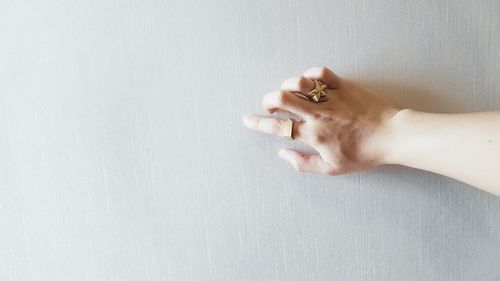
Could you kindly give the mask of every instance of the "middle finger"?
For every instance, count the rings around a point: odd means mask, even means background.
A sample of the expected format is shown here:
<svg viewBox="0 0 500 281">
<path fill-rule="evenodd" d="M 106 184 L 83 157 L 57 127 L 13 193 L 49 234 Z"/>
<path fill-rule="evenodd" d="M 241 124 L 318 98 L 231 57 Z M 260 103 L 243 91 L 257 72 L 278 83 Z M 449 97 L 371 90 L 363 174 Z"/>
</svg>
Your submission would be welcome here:
<svg viewBox="0 0 500 281">
<path fill-rule="evenodd" d="M 302 76 L 297 76 L 299 77 L 294 77 L 286 79 L 281 85 L 281 89 L 293 92 L 297 92 L 303 95 L 304 95 L 309 92 L 313 89 L 315 85 L 313 80 L 307 78 Z"/>
</svg>

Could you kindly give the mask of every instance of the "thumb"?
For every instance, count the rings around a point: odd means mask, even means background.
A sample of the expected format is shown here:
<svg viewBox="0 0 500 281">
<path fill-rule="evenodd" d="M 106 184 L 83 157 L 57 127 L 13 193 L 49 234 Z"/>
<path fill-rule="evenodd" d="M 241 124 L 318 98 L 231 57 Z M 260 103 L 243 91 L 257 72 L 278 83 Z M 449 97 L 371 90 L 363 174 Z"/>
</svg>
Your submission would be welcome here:
<svg viewBox="0 0 500 281">
<path fill-rule="evenodd" d="M 279 152 L 279 156 L 284 159 L 288 161 L 297 171 L 302 172 L 306 172 L 324 174 L 330 174 L 332 171 L 332 167 L 318 154 L 313 154 L 305 153 L 290 149 L 281 149 Z"/>
</svg>

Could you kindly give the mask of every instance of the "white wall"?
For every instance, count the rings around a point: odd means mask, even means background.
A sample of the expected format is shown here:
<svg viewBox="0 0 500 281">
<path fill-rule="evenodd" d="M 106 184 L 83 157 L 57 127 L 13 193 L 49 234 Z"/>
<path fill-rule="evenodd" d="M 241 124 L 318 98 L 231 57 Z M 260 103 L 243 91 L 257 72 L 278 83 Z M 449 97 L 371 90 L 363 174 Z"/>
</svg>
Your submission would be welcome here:
<svg viewBox="0 0 500 281">
<path fill-rule="evenodd" d="M 240 119 L 244 113 L 263 113 L 259 102 L 264 93 L 277 89 L 284 78 L 297 75 L 310 66 L 327 65 L 343 76 L 362 81 L 407 106 L 431 111 L 458 112 L 500 109 L 500 3 L 496 0 L 474 1 L 219 1 L 211 0 L 123 1 L 113 0 L 73 1 L 0 1 L 0 280 L 427 280 L 500 280 L 500 200 L 455 181 L 428 173 L 400 167 L 384 167 L 368 173 L 334 177 L 296 174 L 290 166 L 277 157 L 278 149 L 285 146 L 303 146 L 245 130 Z"/>
</svg>

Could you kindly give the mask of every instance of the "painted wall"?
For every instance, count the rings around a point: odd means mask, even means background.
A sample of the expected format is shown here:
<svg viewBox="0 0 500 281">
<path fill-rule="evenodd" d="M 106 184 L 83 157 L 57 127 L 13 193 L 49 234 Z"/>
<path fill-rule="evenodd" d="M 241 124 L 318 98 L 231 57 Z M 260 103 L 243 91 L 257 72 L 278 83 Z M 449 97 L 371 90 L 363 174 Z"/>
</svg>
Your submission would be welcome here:
<svg viewBox="0 0 500 281">
<path fill-rule="evenodd" d="M 500 109 L 500 1 L 453 1 L 268 1 L 178 0 L 156 1 L 109 0 L 73 1 L 4 1 L 0 1 L 0 280 L 400 280 L 500 280 L 500 199 L 476 190 L 464 184 L 432 174 L 402 167 L 384 167 L 367 173 L 333 177 L 298 174 L 276 155 L 280 147 L 302 145 L 248 131 L 240 122 L 244 113 L 264 113 L 259 104 L 264 93 L 277 89 L 282 80 L 317 65 L 327 65 L 342 75 L 365 83 L 409 107 L 438 112 L 462 112 Z"/>
</svg>

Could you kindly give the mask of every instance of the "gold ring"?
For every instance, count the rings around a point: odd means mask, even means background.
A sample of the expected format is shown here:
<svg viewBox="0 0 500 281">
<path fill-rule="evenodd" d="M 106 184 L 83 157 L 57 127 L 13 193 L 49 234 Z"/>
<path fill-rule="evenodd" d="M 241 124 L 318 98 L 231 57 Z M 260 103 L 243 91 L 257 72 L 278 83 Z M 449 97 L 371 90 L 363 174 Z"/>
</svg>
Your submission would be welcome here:
<svg viewBox="0 0 500 281">
<path fill-rule="evenodd" d="M 285 122 L 283 132 L 283 137 L 287 139 L 292 140 L 293 138 L 293 121 L 290 119 L 289 119 Z"/>
<path fill-rule="evenodd" d="M 321 98 L 326 96 L 326 85 L 323 83 L 317 80 L 313 80 L 315 84 L 315 87 L 305 95 L 308 99 L 315 102 L 319 102 Z"/>
</svg>

